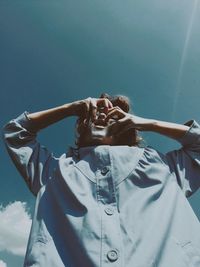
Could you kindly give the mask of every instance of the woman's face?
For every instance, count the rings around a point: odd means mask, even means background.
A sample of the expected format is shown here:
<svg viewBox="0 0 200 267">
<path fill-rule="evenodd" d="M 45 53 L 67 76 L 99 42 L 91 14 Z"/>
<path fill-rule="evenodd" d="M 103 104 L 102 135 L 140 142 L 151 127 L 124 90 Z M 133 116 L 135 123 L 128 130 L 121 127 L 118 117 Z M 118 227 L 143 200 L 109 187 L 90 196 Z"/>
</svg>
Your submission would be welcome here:
<svg viewBox="0 0 200 267">
<path fill-rule="evenodd" d="M 103 110 L 99 110 L 98 112 L 97 110 L 97 119 L 92 122 L 90 119 L 86 129 L 85 127 L 85 132 L 82 134 L 85 136 L 81 136 L 84 146 L 97 145 L 114 145 L 115 143 L 115 136 L 110 135 L 109 132 L 109 126 L 116 122 L 116 119 L 113 118 L 106 121 L 106 114 Z"/>
<path fill-rule="evenodd" d="M 78 142 L 78 146 L 84 146 L 107 145 L 128 145 L 130 146 L 137 145 L 139 141 L 137 133 L 130 120 L 128 120 L 127 112 L 123 111 L 119 106 L 114 106 L 110 109 L 103 107 L 99 107 L 97 111 L 96 118 L 93 122 L 91 118 L 87 124 L 82 121 L 79 122 L 78 129 L 78 133 L 80 134 Z"/>
</svg>

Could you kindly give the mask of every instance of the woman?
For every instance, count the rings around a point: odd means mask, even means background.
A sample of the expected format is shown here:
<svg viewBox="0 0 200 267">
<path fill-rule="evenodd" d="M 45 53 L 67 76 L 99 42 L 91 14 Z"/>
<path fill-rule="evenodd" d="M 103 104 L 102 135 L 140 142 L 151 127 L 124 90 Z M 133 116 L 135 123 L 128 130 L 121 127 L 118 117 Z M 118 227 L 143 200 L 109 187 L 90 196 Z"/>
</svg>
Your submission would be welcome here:
<svg viewBox="0 0 200 267">
<path fill-rule="evenodd" d="M 34 113 L 24 113 L 4 126 L 4 138 L 10 156 L 36 198 L 35 211 L 26 254 L 24 266 L 57 267 L 102 267 L 106 266 L 123 267 L 195 267 L 200 266 L 200 225 L 186 198 L 198 189 L 200 185 L 200 126 L 194 121 L 189 121 L 184 125 L 143 118 L 134 115 L 129 113 L 129 103 L 127 98 L 122 96 L 112 97 L 104 93 L 100 98 L 89 98 L 67 104 L 51 109 Z M 56 122 L 70 116 L 77 116 L 77 148 L 56 158 L 45 148 L 41 146 L 35 138 L 38 131 Z M 180 142 L 183 146 L 179 150 L 170 152 L 165 155 L 148 146 L 144 148 L 140 146 L 138 131 L 151 131 L 165 135 Z"/>
</svg>

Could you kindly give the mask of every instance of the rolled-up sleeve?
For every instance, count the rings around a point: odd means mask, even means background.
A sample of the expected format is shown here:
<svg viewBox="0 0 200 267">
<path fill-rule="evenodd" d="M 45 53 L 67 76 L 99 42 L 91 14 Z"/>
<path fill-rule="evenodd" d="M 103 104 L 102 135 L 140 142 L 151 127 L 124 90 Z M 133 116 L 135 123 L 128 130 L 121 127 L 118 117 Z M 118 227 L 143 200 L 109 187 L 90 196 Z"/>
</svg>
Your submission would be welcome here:
<svg viewBox="0 0 200 267">
<path fill-rule="evenodd" d="M 25 180 L 32 193 L 36 195 L 42 186 L 45 185 L 46 181 L 50 178 L 52 169 L 56 165 L 56 160 L 52 153 L 49 152 L 45 147 L 40 145 L 36 138 L 37 136 L 37 130 L 34 124 L 27 116 L 28 112 L 24 112 L 23 114 L 7 123 L 3 128 L 3 138 L 7 149 L 10 156 L 16 167 Z"/>
<path fill-rule="evenodd" d="M 187 122 L 186 121 L 185 125 L 189 126 L 189 130 L 185 133 L 183 137 L 177 140 L 182 145 L 181 149 L 168 152 L 166 156 L 167 161 L 172 172 L 176 175 L 177 181 L 187 197 L 191 196 L 200 186 L 200 126 L 195 120 L 191 120 Z"/>
</svg>

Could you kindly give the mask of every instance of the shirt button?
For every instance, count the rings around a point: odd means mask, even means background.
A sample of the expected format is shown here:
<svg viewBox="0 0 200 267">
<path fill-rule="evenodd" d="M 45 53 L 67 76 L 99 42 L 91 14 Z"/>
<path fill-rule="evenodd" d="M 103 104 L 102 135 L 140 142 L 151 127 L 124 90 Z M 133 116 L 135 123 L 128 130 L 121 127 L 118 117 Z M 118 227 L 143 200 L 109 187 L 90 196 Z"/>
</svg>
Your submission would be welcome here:
<svg viewBox="0 0 200 267">
<path fill-rule="evenodd" d="M 116 250 L 112 250 L 107 253 L 107 258 L 111 261 L 116 261 L 118 258 L 118 252 Z"/>
<path fill-rule="evenodd" d="M 109 207 L 106 207 L 104 210 L 107 215 L 113 215 L 114 211 L 113 208 Z"/>
<path fill-rule="evenodd" d="M 103 175 L 107 175 L 106 174 L 109 170 L 109 168 L 105 166 L 105 168 L 104 166 L 101 170 L 101 174 Z"/>
</svg>

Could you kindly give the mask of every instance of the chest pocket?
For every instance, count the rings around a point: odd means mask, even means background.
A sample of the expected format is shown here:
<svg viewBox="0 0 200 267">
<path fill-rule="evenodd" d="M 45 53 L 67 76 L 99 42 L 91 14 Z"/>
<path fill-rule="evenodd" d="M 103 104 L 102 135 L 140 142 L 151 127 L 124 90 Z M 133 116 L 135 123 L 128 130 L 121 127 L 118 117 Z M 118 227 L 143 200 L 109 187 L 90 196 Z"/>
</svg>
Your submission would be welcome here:
<svg viewBox="0 0 200 267">
<path fill-rule="evenodd" d="M 183 258 L 185 261 L 187 265 L 187 267 L 199 267 L 200 265 L 200 248 L 197 248 L 194 243 L 188 240 L 188 241 L 181 242 L 174 238 L 172 238 L 176 246 L 180 249 L 181 253 L 183 253 Z"/>
<path fill-rule="evenodd" d="M 192 242 L 188 242 L 188 243 L 181 245 L 181 247 L 188 258 L 189 259 L 188 266 L 189 267 L 199 267 L 200 265 L 200 250 L 193 245 Z"/>
</svg>

